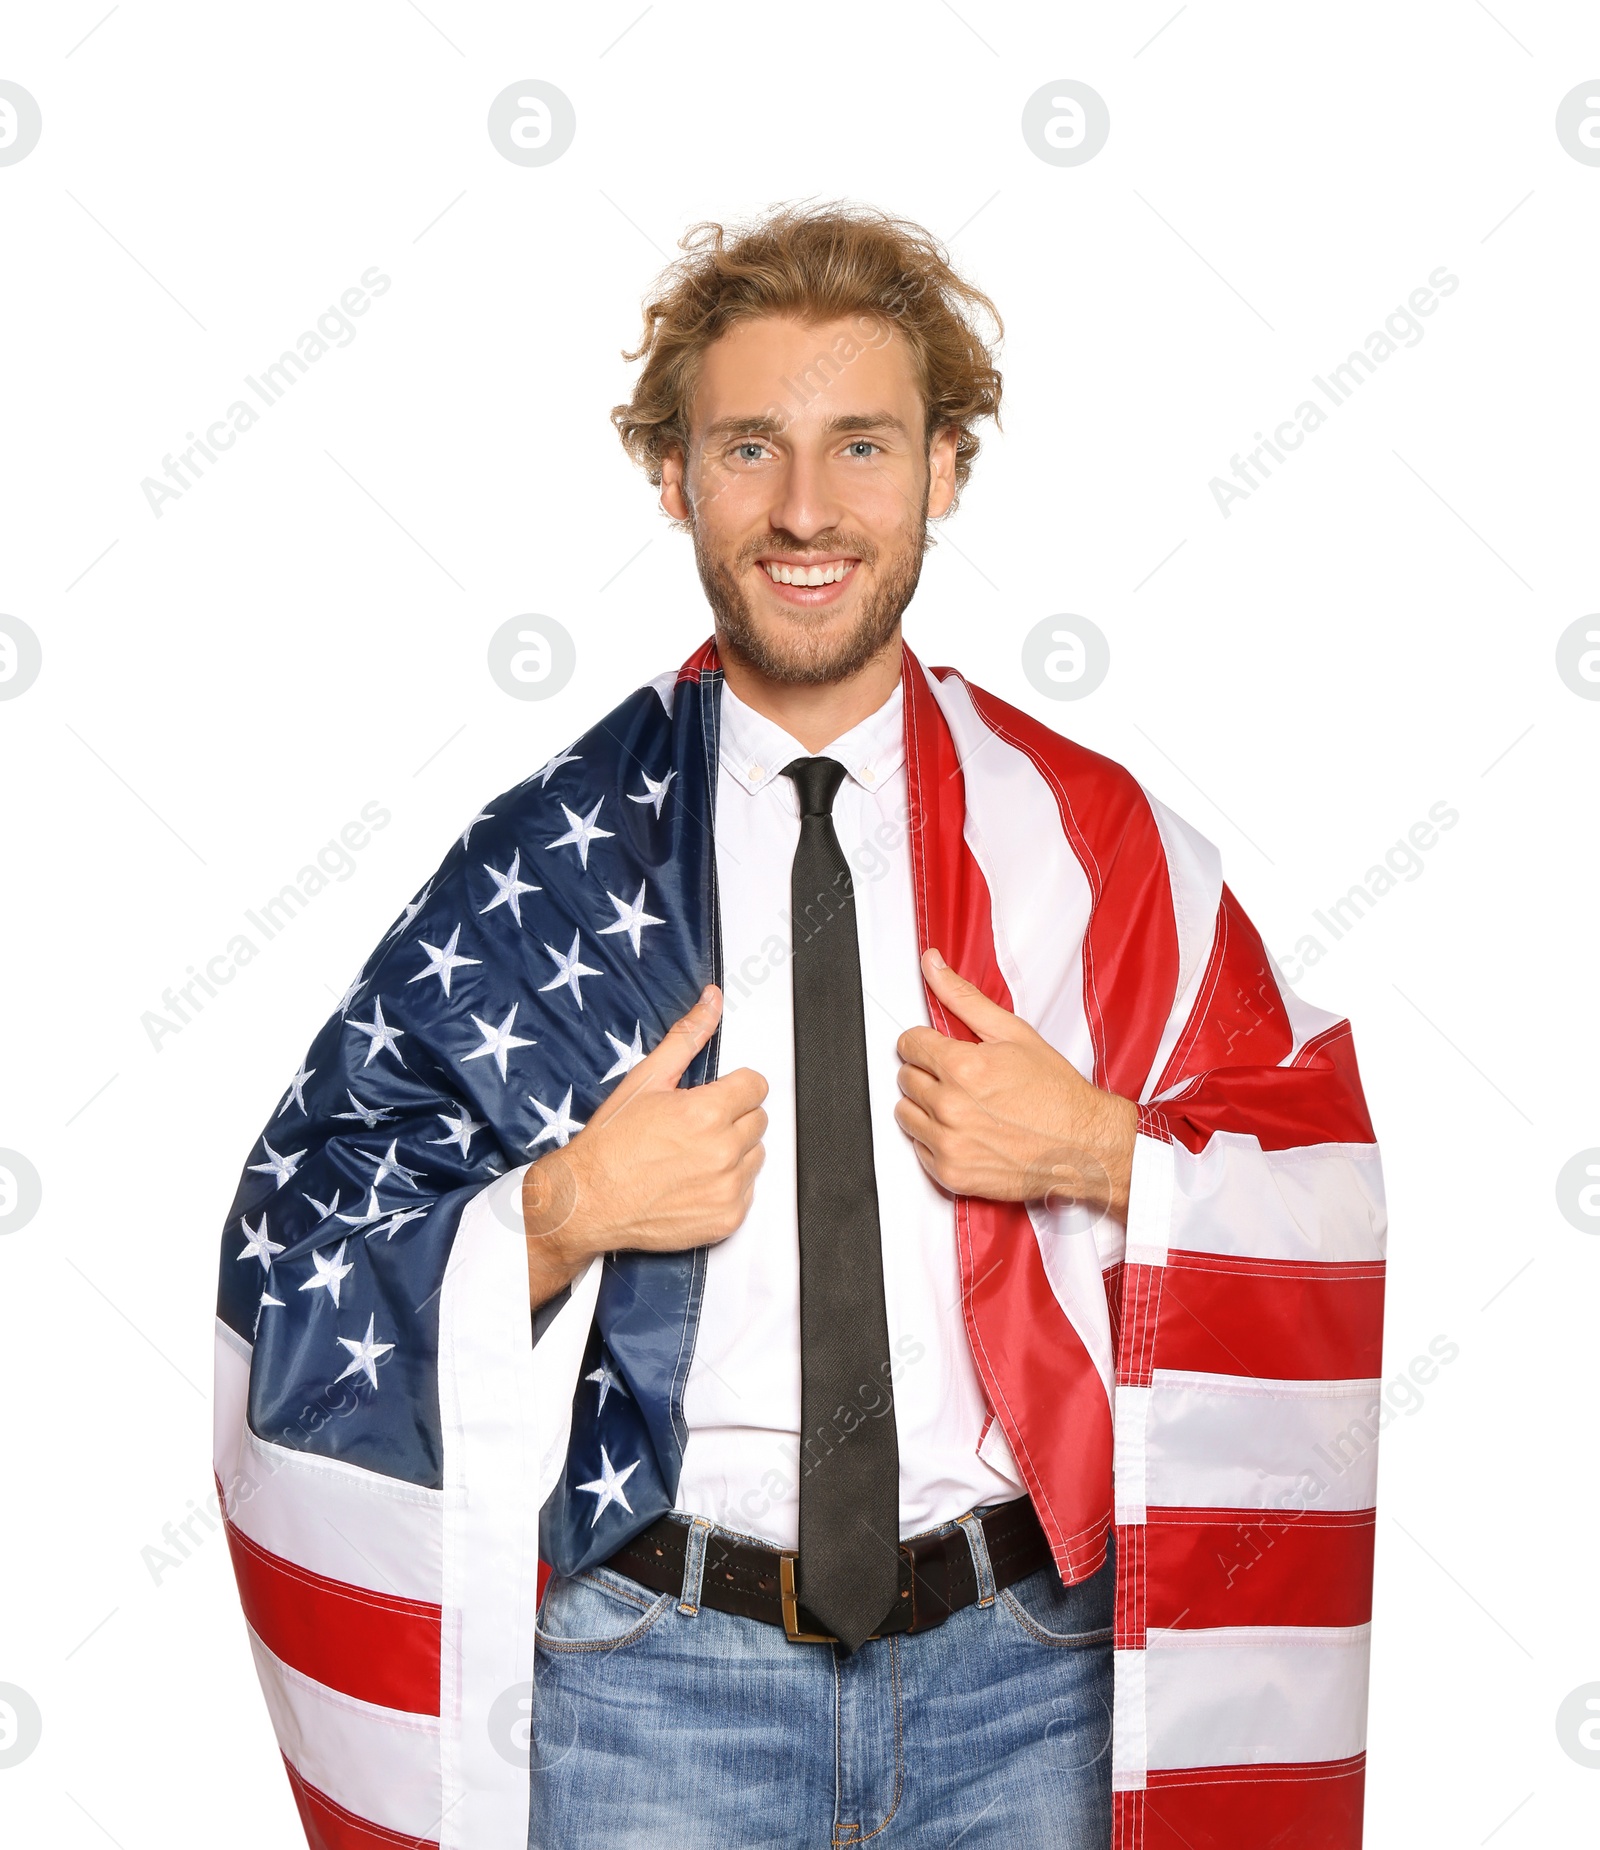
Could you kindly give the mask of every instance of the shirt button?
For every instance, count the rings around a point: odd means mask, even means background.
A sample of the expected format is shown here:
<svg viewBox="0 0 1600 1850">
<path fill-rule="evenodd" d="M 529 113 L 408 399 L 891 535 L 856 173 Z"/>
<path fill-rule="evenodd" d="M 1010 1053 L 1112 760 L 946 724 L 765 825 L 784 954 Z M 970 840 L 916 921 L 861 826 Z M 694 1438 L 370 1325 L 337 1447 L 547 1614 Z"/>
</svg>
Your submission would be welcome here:
<svg viewBox="0 0 1600 1850">
<path fill-rule="evenodd" d="M 873 770 L 870 766 L 863 766 L 860 771 L 860 775 L 863 781 L 868 784 L 875 782 L 875 774 Z"/>
<path fill-rule="evenodd" d="M 761 781 L 765 775 L 764 769 L 760 764 L 751 763 L 748 768 L 748 774 L 753 781 Z"/>
</svg>

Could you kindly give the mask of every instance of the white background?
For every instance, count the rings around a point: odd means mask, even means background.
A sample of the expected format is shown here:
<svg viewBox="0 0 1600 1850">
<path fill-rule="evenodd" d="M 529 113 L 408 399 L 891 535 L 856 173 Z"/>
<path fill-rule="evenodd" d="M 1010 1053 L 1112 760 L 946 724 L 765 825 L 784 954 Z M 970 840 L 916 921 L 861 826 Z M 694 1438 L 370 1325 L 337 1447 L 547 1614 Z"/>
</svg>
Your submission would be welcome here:
<svg viewBox="0 0 1600 1850">
<path fill-rule="evenodd" d="M 38 1167 L 43 1209 L 0 1241 L 0 1393 L 6 1448 L 0 1543 L 0 1681 L 27 1689 L 45 1717 L 39 1750 L 0 1774 L 0 1830 L 11 1844 L 289 1846 L 299 1841 L 219 1537 L 155 1580 L 142 1552 L 209 1490 L 209 1362 L 218 1229 L 245 1153 L 334 997 L 471 813 L 709 631 L 687 541 L 669 530 L 608 427 L 643 291 L 687 224 L 801 197 L 857 197 L 927 223 L 1005 313 L 1005 413 L 907 618 L 911 643 L 1123 763 L 1221 845 L 1230 882 L 1281 958 L 1309 931 L 1328 947 L 1298 987 L 1352 1020 L 1392 1199 L 1387 1375 L 1444 1336 L 1460 1353 L 1386 1433 L 1381 1482 L 1368 1844 L 1590 1844 L 1600 1780 L 1560 1750 L 1556 1706 L 1600 1673 L 1595 1586 L 1594 1333 L 1600 1245 L 1557 1212 L 1556 1172 L 1600 1137 L 1594 1082 L 1595 704 L 1557 678 L 1556 637 L 1593 610 L 1599 175 L 1557 142 L 1557 102 L 1600 70 L 1600 15 L 1573 0 L 1414 0 L 1397 5 L 845 6 L 379 4 L 163 5 L 15 8 L 0 63 L 42 106 L 40 145 L 1 175 L 0 603 L 42 639 L 42 676 L 0 712 L 4 926 L 0 1140 Z M 337 348 L 158 519 L 139 487 L 373 264 L 393 283 Z M 198 1018 L 154 1049 L 140 1019 L 372 799 L 394 821 Z M 1224 518 L 1207 486 L 1442 264 L 1461 286 L 1277 474 Z M 486 673 L 489 633 L 526 611 L 555 615 L 578 640 L 576 676 L 549 702 L 515 702 Z M 1110 677 L 1079 704 L 1043 699 L 1020 673 L 1023 634 L 1058 612 L 1088 615 L 1111 639 Z M 1025 99 L 1061 76 L 1093 84 L 1111 109 L 1110 142 L 1087 166 L 1046 166 L 1021 138 Z M 490 99 L 530 76 L 561 86 L 577 109 L 577 139 L 553 166 L 512 166 L 486 135 Z M 1439 801 L 1461 819 L 1340 942 L 1313 921 Z"/>
</svg>

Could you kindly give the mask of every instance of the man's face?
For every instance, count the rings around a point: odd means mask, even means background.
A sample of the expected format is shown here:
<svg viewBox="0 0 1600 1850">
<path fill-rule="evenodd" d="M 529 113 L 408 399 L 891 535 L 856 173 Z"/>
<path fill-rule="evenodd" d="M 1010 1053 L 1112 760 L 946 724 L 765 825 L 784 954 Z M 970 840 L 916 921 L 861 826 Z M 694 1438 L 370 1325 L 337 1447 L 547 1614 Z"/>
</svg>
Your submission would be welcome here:
<svg viewBox="0 0 1600 1850">
<path fill-rule="evenodd" d="M 673 517 L 690 523 L 702 585 L 712 606 L 723 650 L 775 682 L 825 683 L 851 675 L 891 641 L 918 582 L 928 519 L 945 513 L 953 500 L 954 430 L 925 437 L 925 409 L 907 342 L 887 320 L 865 315 L 820 325 L 769 317 L 739 323 L 704 353 L 692 405 L 689 456 L 670 455 L 663 464 L 662 506 Z"/>
</svg>

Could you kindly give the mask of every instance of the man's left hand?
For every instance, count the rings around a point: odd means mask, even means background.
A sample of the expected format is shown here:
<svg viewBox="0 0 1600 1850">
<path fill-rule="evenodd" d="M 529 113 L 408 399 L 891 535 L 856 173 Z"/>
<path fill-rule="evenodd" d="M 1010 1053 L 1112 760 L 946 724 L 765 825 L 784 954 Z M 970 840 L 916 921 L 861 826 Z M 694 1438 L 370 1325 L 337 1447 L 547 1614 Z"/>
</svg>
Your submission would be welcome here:
<svg viewBox="0 0 1600 1850">
<path fill-rule="evenodd" d="M 1125 1221 L 1137 1118 L 1135 1103 L 1094 1086 L 1025 1022 L 984 995 L 930 947 L 921 961 L 926 983 L 945 1008 L 976 1034 L 977 1044 L 951 1039 L 926 1026 L 909 1029 L 899 1037 L 901 1102 L 895 1107 L 895 1119 L 913 1140 L 924 1169 L 944 1190 L 994 1200 L 1080 1201 Z"/>
</svg>

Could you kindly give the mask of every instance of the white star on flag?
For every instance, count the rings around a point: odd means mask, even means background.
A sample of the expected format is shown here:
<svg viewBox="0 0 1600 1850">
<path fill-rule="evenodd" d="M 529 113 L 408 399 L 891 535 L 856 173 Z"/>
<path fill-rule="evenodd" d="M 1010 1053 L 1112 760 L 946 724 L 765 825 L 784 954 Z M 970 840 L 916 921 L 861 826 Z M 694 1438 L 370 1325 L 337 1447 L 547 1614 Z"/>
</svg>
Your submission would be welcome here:
<svg viewBox="0 0 1600 1850">
<path fill-rule="evenodd" d="M 370 1044 L 362 1066 L 370 1065 L 373 1059 L 382 1051 L 390 1051 L 402 1067 L 406 1064 L 398 1053 L 397 1041 L 407 1032 L 393 1028 L 384 1021 L 380 998 L 376 998 L 374 1005 L 374 1019 L 370 1022 L 353 1021 L 346 1024 L 368 1035 Z"/>
<path fill-rule="evenodd" d="M 303 1095 L 304 1084 L 314 1075 L 316 1069 L 308 1069 L 302 1060 L 301 1066 L 290 1083 L 289 1091 L 276 1115 L 281 1116 L 288 1109 L 291 1102 L 297 1105 L 303 1116 L 307 1113 Z"/>
<path fill-rule="evenodd" d="M 593 839 L 612 838 L 613 832 L 595 827 L 595 820 L 604 802 L 603 796 L 586 817 L 581 818 L 564 803 L 560 805 L 569 825 L 568 832 L 547 844 L 547 851 L 569 844 L 577 846 L 582 867 L 586 870 L 589 845 Z"/>
<path fill-rule="evenodd" d="M 341 1280 L 355 1269 L 353 1263 L 344 1263 L 344 1254 L 348 1241 L 344 1241 L 331 1259 L 314 1250 L 311 1255 L 315 1269 L 314 1275 L 299 1287 L 301 1292 L 322 1288 L 327 1290 L 335 1306 L 339 1304 Z"/>
<path fill-rule="evenodd" d="M 507 869 L 503 874 L 487 863 L 483 864 L 484 869 L 496 883 L 496 894 L 489 904 L 480 909 L 480 916 L 503 905 L 508 906 L 518 926 L 521 927 L 520 898 L 522 894 L 542 891 L 541 887 L 520 881 L 520 850 L 516 850 Z"/>
<path fill-rule="evenodd" d="M 425 1140 L 430 1146 L 449 1145 L 459 1145 L 463 1157 L 470 1157 L 470 1142 L 477 1131 L 485 1127 L 485 1121 L 473 1120 L 467 1107 L 460 1105 L 458 1117 L 442 1112 L 435 1113 L 446 1125 L 450 1134 L 439 1139 Z"/>
<path fill-rule="evenodd" d="M 497 1028 L 473 1014 L 470 1018 L 484 1037 L 484 1044 L 461 1057 L 462 1063 L 489 1055 L 495 1058 L 502 1081 L 507 1078 L 507 1054 L 516 1048 L 537 1045 L 536 1039 L 517 1037 L 511 1032 L 519 1005 L 514 1003 Z"/>
<path fill-rule="evenodd" d="M 530 1100 L 544 1119 L 544 1128 L 526 1145 L 530 1150 L 548 1139 L 554 1140 L 558 1147 L 565 1147 L 572 1134 L 584 1128 L 583 1124 L 570 1116 L 573 1088 L 569 1085 L 560 1106 L 553 1111 L 530 1093 Z"/>
<path fill-rule="evenodd" d="M 602 1083 L 607 1080 L 624 1075 L 645 1058 L 642 1048 L 642 1022 L 637 1022 L 631 1046 L 609 1031 L 605 1031 L 605 1037 L 610 1044 L 617 1057 L 613 1064 L 601 1077 Z"/>
<path fill-rule="evenodd" d="M 365 1336 L 358 1341 L 341 1337 L 336 1339 L 354 1358 L 335 1380 L 342 1380 L 357 1372 L 364 1372 L 373 1388 L 377 1387 L 376 1361 L 394 1349 L 394 1343 L 377 1343 L 373 1341 L 375 1318 L 375 1314 L 370 1316 Z"/>
<path fill-rule="evenodd" d="M 372 1180 L 371 1186 L 374 1192 L 390 1174 L 399 1175 L 407 1187 L 416 1189 L 416 1177 L 421 1174 L 421 1170 L 411 1170 L 398 1160 L 396 1152 L 398 1139 L 394 1139 L 383 1156 L 357 1150 L 355 1154 L 363 1160 L 373 1164 L 376 1172 Z"/>
<path fill-rule="evenodd" d="M 656 818 L 660 818 L 663 802 L 671 783 L 677 775 L 676 769 L 669 769 L 664 778 L 658 781 L 653 779 L 646 773 L 642 773 L 647 790 L 641 794 L 629 793 L 629 800 L 641 804 L 652 804 Z"/>
<path fill-rule="evenodd" d="M 259 1334 L 259 1328 L 262 1311 L 268 1307 L 284 1307 L 283 1301 L 277 1299 L 264 1290 L 259 1300 L 253 1326 L 253 1336 Z"/>
<path fill-rule="evenodd" d="M 338 1219 L 354 1227 L 366 1227 L 385 1218 L 389 1210 L 380 1206 L 375 1187 L 370 1193 L 368 1205 L 364 1213 L 358 1214 L 341 1213 L 337 1215 Z"/>
<path fill-rule="evenodd" d="M 277 1153 L 263 1136 L 262 1145 L 268 1160 L 263 1163 L 248 1166 L 252 1173 L 271 1174 L 275 1179 L 274 1188 L 281 1188 L 294 1174 L 301 1160 L 306 1154 L 305 1150 L 285 1155 Z"/>
<path fill-rule="evenodd" d="M 345 1017 L 356 995 L 365 984 L 365 966 L 362 967 L 340 998 L 336 1006 L 341 1019 Z"/>
<path fill-rule="evenodd" d="M 367 1130 L 372 1130 L 379 1124 L 394 1114 L 393 1108 L 367 1106 L 347 1089 L 347 1094 L 355 1110 L 348 1112 L 332 1114 L 338 1120 L 360 1120 Z"/>
<path fill-rule="evenodd" d="M 532 775 L 538 777 L 542 788 L 546 787 L 553 773 L 567 763 L 581 760 L 581 755 L 573 753 L 570 749 L 563 749 L 552 757 Z"/>
<path fill-rule="evenodd" d="M 602 1360 L 599 1367 L 584 1377 L 587 1381 L 599 1384 L 599 1393 L 596 1413 L 602 1411 L 609 1391 L 613 1389 L 625 1397 L 632 1398 L 623 1382 L 612 1370 L 606 1361 Z"/>
<path fill-rule="evenodd" d="M 400 918 L 386 935 L 386 939 L 400 934 L 411 922 L 426 902 L 431 892 L 432 881 L 430 880 L 415 900 L 406 905 Z"/>
<path fill-rule="evenodd" d="M 591 1528 L 598 1523 L 599 1517 L 612 1502 L 618 1503 L 631 1514 L 631 1506 L 626 1497 L 623 1487 L 640 1462 L 636 1460 L 620 1473 L 616 1472 L 610 1461 L 606 1448 L 602 1445 L 602 1473 L 601 1478 L 576 1487 L 583 1491 L 597 1496 L 597 1504 L 591 1523 Z"/>
<path fill-rule="evenodd" d="M 285 1249 L 282 1244 L 271 1240 L 266 1215 L 263 1210 L 259 1228 L 251 1228 L 246 1217 L 241 1217 L 241 1226 L 247 1238 L 247 1244 L 236 1257 L 242 1260 L 254 1257 L 259 1259 L 264 1270 L 270 1271 L 273 1256 Z"/>
<path fill-rule="evenodd" d="M 484 812 L 480 811 L 469 821 L 460 838 L 464 850 L 469 846 L 471 833 L 480 822 L 492 819 L 492 812 Z"/>
<path fill-rule="evenodd" d="M 429 960 L 425 967 L 408 981 L 413 984 L 431 976 L 439 977 L 445 997 L 450 997 L 452 971 L 459 967 L 479 964 L 481 960 L 456 954 L 461 927 L 458 923 L 445 946 L 437 947 L 419 939 L 418 944 L 428 955 Z"/>
<path fill-rule="evenodd" d="M 340 1191 L 336 1189 L 331 1200 L 325 1204 L 307 1194 L 303 1194 L 303 1199 L 316 1211 L 319 1222 L 326 1219 L 337 1210 L 340 1197 Z"/>
<path fill-rule="evenodd" d="M 429 1210 L 424 1207 L 415 1207 L 394 1212 L 382 1225 L 370 1227 L 365 1237 L 371 1239 L 381 1232 L 387 1240 L 392 1240 L 394 1233 L 412 1220 L 425 1217 Z"/>
<path fill-rule="evenodd" d="M 620 932 L 627 932 L 637 958 L 640 954 L 641 929 L 646 926 L 664 924 L 664 920 L 644 912 L 646 884 L 642 880 L 638 893 L 631 904 L 608 892 L 607 896 L 618 912 L 617 922 L 600 930 L 597 935 L 613 935 Z"/>
<path fill-rule="evenodd" d="M 565 956 L 548 943 L 544 947 L 558 965 L 557 975 L 540 989 L 540 993 L 563 987 L 570 988 L 581 1012 L 583 1005 L 580 983 L 582 977 L 599 975 L 605 972 L 581 964 L 579 948 L 579 934 L 576 929 L 570 950 Z"/>
</svg>

